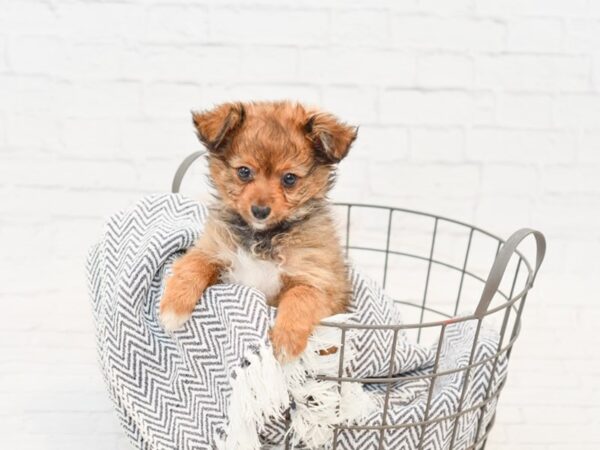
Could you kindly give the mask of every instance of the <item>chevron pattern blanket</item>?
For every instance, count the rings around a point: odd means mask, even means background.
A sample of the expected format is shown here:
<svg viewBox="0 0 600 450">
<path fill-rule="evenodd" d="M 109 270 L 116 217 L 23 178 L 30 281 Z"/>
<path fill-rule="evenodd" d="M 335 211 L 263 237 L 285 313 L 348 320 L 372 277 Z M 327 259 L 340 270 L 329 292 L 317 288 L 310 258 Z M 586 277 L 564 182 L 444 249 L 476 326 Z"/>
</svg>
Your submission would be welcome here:
<svg viewBox="0 0 600 450">
<path fill-rule="evenodd" d="M 399 332 L 395 354 L 391 355 L 392 331 L 356 330 L 347 333 L 342 370 L 347 377 L 384 377 L 391 373 L 409 375 L 390 386 L 379 384 L 341 383 L 316 379 L 315 375 L 338 375 L 340 352 L 320 356 L 319 351 L 341 343 L 338 328 L 319 326 L 301 358 L 282 367 L 273 357 L 267 335 L 276 312 L 266 304 L 262 293 L 241 285 L 215 285 L 205 292 L 192 317 L 182 330 L 168 335 L 158 322 L 157 307 L 173 260 L 193 244 L 201 232 L 206 214 L 203 205 L 179 195 L 165 194 L 145 197 L 131 207 L 111 217 L 99 242 L 90 251 L 87 267 L 101 369 L 124 428 L 138 449 L 258 449 L 281 445 L 286 438 L 292 446 L 308 448 L 330 448 L 336 426 L 351 424 L 358 425 L 409 424 L 454 414 L 460 406 L 465 410 L 483 400 L 492 379 L 491 393 L 495 393 L 506 374 L 506 359 L 500 359 L 491 378 L 492 361 L 472 369 L 464 398 L 462 394 L 463 374 L 458 372 L 436 377 L 428 414 L 426 410 L 429 383 L 409 376 L 431 372 L 438 344 L 428 347 L 415 344 Z M 447 420 L 425 426 L 389 428 L 385 431 L 345 429 L 335 433 L 338 449 L 380 449 L 417 449 L 423 437 L 425 449 L 448 449 L 454 439 L 454 448 L 465 448 L 473 444 L 477 428 L 483 431 L 493 415 L 496 402 L 490 402 L 481 416 L 477 410 L 456 420 Z M 394 305 L 373 282 L 352 271 L 354 298 L 348 314 L 331 317 L 330 321 L 373 324 L 398 324 L 401 319 Z M 439 371 L 467 365 L 474 337 L 474 325 L 464 322 L 448 326 L 439 350 Z M 499 336 L 484 329 L 476 346 L 475 362 L 494 355 Z M 390 398 L 386 418 L 382 418 L 384 397 Z"/>
</svg>

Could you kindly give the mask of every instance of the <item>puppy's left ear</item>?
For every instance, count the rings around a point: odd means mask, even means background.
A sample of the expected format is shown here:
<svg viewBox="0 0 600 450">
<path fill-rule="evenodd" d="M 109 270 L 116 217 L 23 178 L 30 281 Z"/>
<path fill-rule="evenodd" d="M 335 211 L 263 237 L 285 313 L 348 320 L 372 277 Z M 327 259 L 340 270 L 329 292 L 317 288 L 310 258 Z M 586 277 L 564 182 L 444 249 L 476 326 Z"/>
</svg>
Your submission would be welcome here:
<svg viewBox="0 0 600 450">
<path fill-rule="evenodd" d="M 209 151 L 214 154 L 220 153 L 230 140 L 235 131 L 242 125 L 245 115 L 244 107 L 242 103 L 225 103 L 211 110 L 200 112 L 192 112 L 193 121 L 200 141 L 205 144 Z"/>
<path fill-rule="evenodd" d="M 331 114 L 319 112 L 309 114 L 304 129 L 308 138 L 312 143 L 318 158 L 329 164 L 334 164 L 340 162 L 348 153 L 351 145 L 357 136 L 358 127 L 350 126 L 340 121 Z"/>
</svg>

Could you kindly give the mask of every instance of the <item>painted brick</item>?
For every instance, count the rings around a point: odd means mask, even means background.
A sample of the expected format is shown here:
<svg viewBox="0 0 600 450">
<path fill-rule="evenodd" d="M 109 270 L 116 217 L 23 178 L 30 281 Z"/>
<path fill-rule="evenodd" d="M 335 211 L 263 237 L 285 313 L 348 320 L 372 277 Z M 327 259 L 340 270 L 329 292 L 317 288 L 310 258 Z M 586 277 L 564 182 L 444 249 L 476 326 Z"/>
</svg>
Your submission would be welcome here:
<svg viewBox="0 0 600 450">
<path fill-rule="evenodd" d="M 363 124 L 372 124 L 377 122 L 378 113 L 377 108 L 378 104 L 377 99 L 377 92 L 374 88 L 358 89 L 355 87 L 342 87 L 332 86 L 325 91 L 322 98 L 322 107 L 331 111 L 336 115 L 343 118 L 350 123 Z"/>
<path fill-rule="evenodd" d="M 242 53 L 240 48 L 223 45 L 205 45 L 181 44 L 183 45 L 165 46 L 153 45 L 144 46 L 141 51 L 129 50 L 122 64 L 122 77 L 126 79 L 153 81 L 164 81 L 190 83 L 213 82 L 222 83 L 239 79 L 240 62 Z"/>
<path fill-rule="evenodd" d="M 7 40 L 4 36 L 0 36 L 0 73 L 7 71 L 8 67 L 8 59 Z"/>
<path fill-rule="evenodd" d="M 3 147 L 7 145 L 6 142 L 6 120 L 2 114 L 0 114 L 0 143 Z"/>
<path fill-rule="evenodd" d="M 576 141 L 574 133 L 561 131 L 519 130 L 481 127 L 473 129 L 467 139 L 467 155 L 471 160 L 478 161 L 509 162 L 517 160 L 523 163 L 553 162 L 557 163 L 574 161 Z"/>
<path fill-rule="evenodd" d="M 372 126 L 366 125 L 359 128 L 357 139 L 353 145 L 352 157 L 360 158 L 363 161 L 400 161 L 408 159 L 409 151 L 409 138 L 408 130 L 396 127 L 390 127 Z"/>
<path fill-rule="evenodd" d="M 375 11 L 355 10 L 343 11 L 343 10 L 333 16 L 331 28 L 331 35 L 332 43 L 337 45 L 366 46 L 381 46 L 385 45 L 389 35 L 388 14 L 386 11 Z"/>
<path fill-rule="evenodd" d="M 472 50 L 499 51 L 504 47 L 505 29 L 504 24 L 491 20 L 476 20 L 464 18 L 445 18 L 426 16 L 414 16 L 396 15 L 392 20 L 391 28 L 392 41 L 395 45 L 424 48 Z"/>
<path fill-rule="evenodd" d="M 38 157 L 37 163 L 33 168 L 27 159 L 16 159 L 5 161 L 5 171 L 4 175 L 10 184 L 30 188 L 79 188 L 83 189 L 96 188 L 131 188 L 136 188 L 136 169 L 131 162 L 115 161 L 105 161 L 101 162 L 93 160 L 83 161 Z"/>
<path fill-rule="evenodd" d="M 497 195 L 487 194 L 482 200 L 478 202 L 475 212 L 475 221 L 482 227 L 486 229 L 493 229 L 503 235 L 509 235 L 519 228 L 519 224 L 531 222 L 531 204 L 529 199 L 517 196 L 509 197 L 505 195 Z M 488 218 L 495 217 L 491 220 Z"/>
<path fill-rule="evenodd" d="M 144 27 L 145 36 L 144 40 L 151 42 L 156 42 L 162 44 L 168 43 L 193 42 L 206 42 L 208 35 L 208 7 L 198 7 L 191 4 L 181 6 L 177 4 L 167 5 L 158 4 L 150 6 L 145 14 Z"/>
<path fill-rule="evenodd" d="M 514 21 L 510 21 L 508 25 L 508 42 L 507 46 L 509 50 L 521 52 L 525 51 L 554 53 L 561 50 L 563 37 L 563 27 L 561 19 L 533 18 L 521 18 Z"/>
<path fill-rule="evenodd" d="M 415 84 L 416 68 L 416 58 L 408 52 L 396 51 L 389 49 L 323 49 L 310 49 L 301 49 L 300 58 L 299 77 L 309 83 L 319 82 L 330 83 L 349 83 L 372 84 L 388 86 L 411 86 Z"/>
<path fill-rule="evenodd" d="M 533 196 L 538 194 L 539 190 L 539 170 L 535 165 L 517 164 L 485 164 L 482 168 L 482 181 L 481 190 L 484 196 L 491 195 L 497 196 L 524 197 L 523 193 L 527 193 Z"/>
<path fill-rule="evenodd" d="M 181 121 L 187 121 L 190 117 L 190 112 L 191 108 L 196 106 L 202 100 L 202 89 L 197 85 L 193 84 L 171 83 L 147 83 L 142 88 L 142 108 L 145 115 L 155 118 L 172 118 Z"/>
<path fill-rule="evenodd" d="M 12 114 L 30 114 L 33 112 L 50 116 L 57 117 L 61 116 L 62 112 L 59 105 L 59 100 L 62 94 L 61 90 L 64 84 L 48 77 L 32 76 L 29 75 L 23 76 L 10 75 L 0 76 L 0 96 L 3 100 L 0 103 L 0 111 Z"/>
<path fill-rule="evenodd" d="M 370 185 L 375 195 L 385 192 L 390 189 L 390 180 L 397 180 L 397 189 L 404 192 L 409 192 L 420 196 L 429 197 L 433 196 L 437 197 L 462 198 L 469 198 L 476 194 L 479 183 L 479 171 L 476 166 L 468 165 L 447 166 L 433 164 L 381 163 L 372 163 L 371 168 L 374 175 L 370 181 Z M 448 190 L 448 186 L 452 186 L 452 190 Z"/>
<path fill-rule="evenodd" d="M 61 131 L 60 124 L 55 116 L 48 116 L 34 110 L 27 114 L 19 114 L 9 115 L 6 119 L 6 137 L 7 147 L 13 147 L 22 152 L 34 150 L 39 151 L 56 151 L 61 148 Z M 32 121 L 38 123 L 35 132 L 32 132 Z"/>
<path fill-rule="evenodd" d="M 594 450 L 600 447 L 598 402 L 600 361 L 598 356 L 600 311 L 594 283 L 600 270 L 600 102 L 600 5 L 591 0 L 335 0 L 330 2 L 279 0 L 223 0 L 84 1 L 4 0 L 0 17 L 0 252 L 0 303 L 6 320 L 0 332 L 0 447 L 26 449 L 130 449 L 114 414 L 95 360 L 93 331 L 82 267 L 88 246 L 100 235 L 105 217 L 146 193 L 167 191 L 174 171 L 182 157 L 199 148 L 188 113 L 227 100 L 291 98 L 324 107 L 361 129 L 349 157 L 340 164 L 333 200 L 386 204 L 432 212 L 476 224 L 503 237 L 523 225 L 541 229 L 548 238 L 548 254 L 525 309 L 521 334 L 512 354 L 510 374 L 500 402 L 496 423 L 485 447 L 495 450 Z M 184 182 L 184 193 L 206 199 L 205 165 L 196 164 Z M 525 242 L 521 250 L 531 255 L 532 242 Z M 377 227 L 377 218 L 369 218 L 370 233 Z M 422 235 L 405 236 L 416 243 Z M 369 266 L 361 257 L 355 263 Z"/>
<path fill-rule="evenodd" d="M 473 65 L 472 58 L 463 54 L 453 54 L 444 53 L 440 54 L 431 54 L 418 58 L 418 66 L 417 75 L 418 85 L 428 87 L 463 87 L 472 86 L 473 82 Z"/>
<path fill-rule="evenodd" d="M 420 9 L 426 12 L 436 14 L 442 13 L 446 14 L 459 15 L 474 12 L 476 1 L 474 0 L 449 0 L 442 2 L 435 0 L 420 0 Z"/>
<path fill-rule="evenodd" d="M 63 70 L 58 74 L 62 78 L 79 81 L 86 80 L 109 80 L 113 81 L 119 79 L 123 76 L 123 66 L 128 59 L 128 51 L 119 43 L 91 43 L 75 41 L 69 41 L 66 45 L 66 53 Z"/>
<path fill-rule="evenodd" d="M 592 59 L 592 79 L 593 87 L 596 92 L 600 92 L 600 57 L 596 54 Z"/>
<path fill-rule="evenodd" d="M 600 207 L 600 199 L 596 196 L 591 196 L 591 198 L 582 197 L 578 195 L 563 195 L 557 196 L 551 194 L 540 199 L 536 207 L 532 212 L 533 216 L 532 221 L 538 224 L 545 224 L 558 235 L 563 237 L 572 236 L 580 236 L 582 232 L 586 237 L 597 240 L 597 232 L 600 226 L 600 219 L 597 212 Z"/>
<path fill-rule="evenodd" d="M 39 34 L 41 30 L 50 35 L 57 35 L 60 31 L 55 9 L 50 5 L 40 1 L 24 2 L 14 1 L 3 2 L 2 16 L 0 14 L 0 28 L 6 33 L 9 29 L 13 34 L 22 35 L 32 35 Z"/>
<path fill-rule="evenodd" d="M 11 69 L 22 74 L 49 75 L 58 75 L 65 72 L 64 67 L 66 63 L 66 55 L 65 46 L 60 39 L 53 37 L 24 36 L 12 39 L 9 44 L 9 53 L 8 58 Z"/>
<path fill-rule="evenodd" d="M 580 18 L 567 19 L 565 22 L 565 33 L 564 42 L 565 48 L 572 52 L 588 52 L 597 50 L 598 43 L 598 39 L 600 39 L 600 25 L 597 20 L 590 17 Z"/>
<path fill-rule="evenodd" d="M 321 44 L 328 41 L 329 19 L 327 11 L 317 10 L 304 11 L 300 10 L 258 9 L 242 9 L 225 8 L 221 9 L 213 9 L 210 13 L 209 23 L 210 31 L 210 39 L 215 42 L 240 43 L 250 43 L 269 44 L 273 43 L 297 45 L 300 41 L 303 45 L 314 44 Z"/>
<path fill-rule="evenodd" d="M 387 90 L 382 94 L 381 103 L 381 119 L 383 123 L 404 124 L 456 125 L 491 122 L 493 115 L 493 98 L 487 93 L 456 91 L 430 91 L 400 90 Z"/>
<path fill-rule="evenodd" d="M 580 91 L 589 89 L 589 77 L 590 65 L 589 58 L 576 55 L 540 55 L 512 54 L 508 53 L 479 57 L 475 63 L 476 85 L 485 88 L 491 88 L 496 89 L 501 88 L 522 91 L 552 91 L 561 90 Z"/>
<path fill-rule="evenodd" d="M 590 194 L 588 195 L 600 194 L 600 183 L 598 183 L 598 178 L 600 174 L 600 164 L 588 164 L 583 167 L 579 165 L 568 165 L 552 166 L 546 167 L 543 173 L 543 180 L 542 180 L 544 192 L 552 194 Z"/>
<path fill-rule="evenodd" d="M 576 0 L 572 1 L 558 0 L 506 0 L 501 2 L 497 2 L 493 0 L 477 0 L 477 11 L 486 14 L 491 14 L 505 16 L 537 15 L 541 16 L 550 15 L 560 16 L 565 15 L 584 16 L 588 12 L 586 0 Z"/>
<path fill-rule="evenodd" d="M 78 41 L 101 43 L 126 41 L 132 43 L 138 42 L 144 38 L 146 33 L 144 24 L 147 19 L 144 10 L 140 10 L 138 5 L 123 3 L 90 2 L 90 3 L 69 2 L 60 5 L 57 9 L 56 14 L 61 33 L 67 36 L 76 37 Z"/>
<path fill-rule="evenodd" d="M 244 101 L 261 100 L 278 100 L 282 99 L 301 100 L 307 104 L 320 104 L 322 96 L 320 87 L 310 83 L 262 83 L 258 84 L 252 83 L 236 83 L 227 89 L 226 98 L 229 100 L 240 100 Z M 218 102 L 222 101 L 222 99 L 214 99 L 213 101 Z"/>
<path fill-rule="evenodd" d="M 458 162 L 464 160 L 465 144 L 465 131 L 459 128 L 416 128 L 411 130 L 411 158 L 417 161 L 437 161 Z"/>
<path fill-rule="evenodd" d="M 92 82 L 73 85 L 63 85 L 61 94 L 63 114 L 67 117 L 77 117 L 82 116 L 96 118 L 123 118 L 127 117 L 132 118 L 140 117 L 142 113 L 141 97 L 142 97 L 141 87 L 138 82 L 131 82 Z"/>
<path fill-rule="evenodd" d="M 528 127 L 551 128 L 553 124 L 554 100 L 552 96 L 541 94 L 512 93 L 499 96 L 498 103 L 498 124 L 505 126 Z"/>
<path fill-rule="evenodd" d="M 590 131 L 588 130 L 583 133 L 581 140 L 581 148 L 578 156 L 581 162 L 585 163 L 588 162 L 600 162 L 600 131 Z"/>
<path fill-rule="evenodd" d="M 560 125 L 574 127 L 580 126 L 589 127 L 600 127 L 600 95 L 580 94 L 566 94 L 560 96 L 558 100 L 558 120 Z"/>
<path fill-rule="evenodd" d="M 255 82 L 259 83 L 288 81 L 293 82 L 297 80 L 298 66 L 298 51 L 287 47 L 259 46 L 253 46 L 243 53 L 240 73 L 238 74 L 240 81 Z"/>
<path fill-rule="evenodd" d="M 123 160 L 125 155 L 138 161 L 153 159 L 159 159 L 164 163 L 165 159 L 170 160 L 173 168 L 176 164 L 176 159 L 181 160 L 188 154 L 202 148 L 200 143 L 196 137 L 189 110 L 184 110 L 184 118 L 170 119 L 163 117 L 156 120 L 145 119 L 125 121 L 120 126 L 112 127 L 98 137 L 102 141 L 106 136 L 107 142 L 97 142 L 93 139 L 89 139 L 91 131 L 74 129 L 70 131 L 79 133 L 71 139 L 78 139 L 69 146 L 71 150 L 77 145 L 88 145 L 97 157 L 117 158 L 119 154 Z M 191 106 L 195 109 L 202 110 L 210 107 L 211 103 L 198 103 Z M 88 123 L 81 126 L 92 128 L 92 132 L 98 128 L 92 123 Z"/>
<path fill-rule="evenodd" d="M 61 154 L 72 157 L 80 155 L 84 152 L 89 158 L 112 159 L 116 159 L 125 155 L 121 148 L 120 141 L 121 125 L 110 119 L 95 119 L 81 117 L 68 119 L 63 122 L 63 139 L 64 145 L 60 152 Z M 131 146 L 125 154 L 130 155 L 134 149 Z"/>
</svg>

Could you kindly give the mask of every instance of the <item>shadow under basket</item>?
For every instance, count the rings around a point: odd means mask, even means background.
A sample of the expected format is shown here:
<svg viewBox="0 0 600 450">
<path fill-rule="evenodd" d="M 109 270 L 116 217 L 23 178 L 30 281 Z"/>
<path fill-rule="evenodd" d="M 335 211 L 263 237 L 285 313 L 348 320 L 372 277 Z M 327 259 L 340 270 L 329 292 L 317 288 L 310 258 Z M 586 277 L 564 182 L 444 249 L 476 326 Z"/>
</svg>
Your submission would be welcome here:
<svg viewBox="0 0 600 450">
<path fill-rule="evenodd" d="M 355 439 L 357 449 L 483 449 L 494 423 L 495 408 L 506 378 L 495 380 L 498 364 L 507 364 L 514 344 L 519 335 L 525 303 L 545 254 L 546 246 L 545 238 L 538 230 L 520 229 L 505 240 L 475 226 L 433 214 L 405 209 L 365 204 L 337 203 L 334 207 L 343 226 L 342 243 L 353 265 L 380 283 L 402 312 L 403 323 L 391 326 L 346 324 L 322 322 L 322 326 L 339 328 L 341 334 L 340 369 L 338 375 L 321 378 L 340 383 L 361 383 L 379 389 L 382 395 L 380 419 L 376 425 L 349 425 L 336 427 L 329 449 L 349 448 L 348 439 Z M 353 331 L 375 330 L 392 334 L 389 376 L 374 379 L 349 377 L 343 375 L 345 338 Z M 437 350 L 431 370 L 421 373 L 397 375 L 392 369 L 395 346 L 400 344 L 399 334 L 419 343 L 431 343 Z M 390 416 L 391 388 L 395 383 L 408 381 L 416 383 L 422 382 L 428 387 L 422 392 L 423 406 L 421 420 L 397 423 Z M 462 323 L 469 326 L 473 333 L 463 365 L 445 368 L 440 362 L 441 345 L 450 328 Z M 436 414 L 432 409 L 436 381 L 449 376 L 460 377 L 460 387 L 456 394 L 456 406 L 447 414 Z M 474 373 L 483 366 L 487 366 L 490 376 L 476 402 L 465 402 Z M 475 357 L 485 329 L 498 333 L 494 350 L 483 357 Z M 192 163 L 205 153 L 196 151 L 183 161 L 173 180 L 172 192 L 179 192 L 183 176 Z M 527 236 L 535 238 L 527 243 L 532 248 L 516 249 Z M 536 255 L 533 263 L 524 256 L 528 251 Z M 468 437 L 460 431 L 469 426 Z M 400 433 L 407 439 L 394 440 Z M 291 448 L 290 442 L 284 442 L 284 448 Z M 444 436 L 436 435 L 436 426 Z"/>
</svg>

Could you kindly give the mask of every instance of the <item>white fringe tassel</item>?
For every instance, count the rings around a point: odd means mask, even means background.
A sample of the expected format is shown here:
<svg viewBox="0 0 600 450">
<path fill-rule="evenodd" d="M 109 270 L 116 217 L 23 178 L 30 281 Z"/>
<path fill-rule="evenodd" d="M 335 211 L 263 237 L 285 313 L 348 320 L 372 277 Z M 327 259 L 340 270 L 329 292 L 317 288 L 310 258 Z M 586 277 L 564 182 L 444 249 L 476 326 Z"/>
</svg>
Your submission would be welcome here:
<svg viewBox="0 0 600 450">
<path fill-rule="evenodd" d="M 339 328 L 319 326 L 309 338 L 308 347 L 298 359 L 283 366 L 289 392 L 297 407 L 291 411 L 290 442 L 293 447 L 302 444 L 311 449 L 329 448 L 333 441 L 334 427 L 355 422 L 373 412 L 377 407 L 375 401 L 362 388 L 362 384 L 347 382 L 339 383 L 335 381 L 317 380 L 313 378 L 318 375 L 338 376 L 341 338 L 341 332 Z M 355 358 L 355 350 L 353 346 L 352 331 L 346 332 L 344 355 L 344 368 Z M 328 322 L 346 323 L 352 316 L 348 314 L 341 314 L 327 318 Z M 329 349 L 336 346 L 338 352 L 320 356 L 319 351 Z"/>
<path fill-rule="evenodd" d="M 220 450 L 261 450 L 259 435 L 269 417 L 281 418 L 283 412 L 289 405 L 291 396 L 294 405 L 291 409 L 290 442 L 292 446 L 303 445 L 312 449 L 328 449 L 332 441 L 334 427 L 355 422 L 376 410 L 376 403 L 362 388 L 361 383 L 341 383 L 314 379 L 318 375 L 338 376 L 341 334 L 339 328 L 319 326 L 311 336 L 306 349 L 299 358 L 281 366 L 274 357 L 270 347 L 261 347 L 259 353 L 248 356 L 250 365 L 237 371 L 237 376 L 232 382 L 232 392 L 229 408 L 229 419 L 226 441 L 217 443 Z M 344 353 L 344 366 L 355 357 L 351 332 L 347 332 Z M 345 322 L 352 316 L 341 314 L 326 319 L 330 322 Z M 332 347 L 338 348 L 336 353 L 324 355 L 318 353 Z"/>
<path fill-rule="evenodd" d="M 289 397 L 282 368 L 273 355 L 271 347 L 261 346 L 258 351 L 246 356 L 250 365 L 236 370 L 236 377 L 231 381 L 232 392 L 229 402 L 229 421 L 226 432 L 226 440 L 217 442 L 217 448 L 221 450 L 260 450 L 261 446 L 259 435 L 264 428 L 267 418 L 272 417 L 282 419 L 282 413 L 289 404 Z"/>
</svg>

